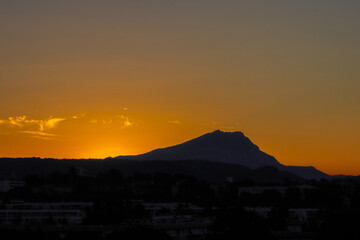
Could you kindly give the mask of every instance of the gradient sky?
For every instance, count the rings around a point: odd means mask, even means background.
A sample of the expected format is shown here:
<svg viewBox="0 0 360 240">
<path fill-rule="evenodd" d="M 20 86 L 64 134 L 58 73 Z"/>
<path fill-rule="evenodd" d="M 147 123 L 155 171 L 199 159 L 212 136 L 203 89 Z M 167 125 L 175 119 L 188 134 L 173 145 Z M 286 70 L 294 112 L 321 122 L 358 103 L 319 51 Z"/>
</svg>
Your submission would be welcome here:
<svg viewBox="0 0 360 240">
<path fill-rule="evenodd" d="M 21 157 L 94 158 L 141 153 L 157 148 L 177 144 L 213 130 L 241 131 L 264 151 L 274 156 L 285 165 L 313 166 L 330 174 L 360 174 L 360 0 L 339 1 L 269 0 L 258 1 L 170 0 L 163 1 L 109 0 L 105 1 L 79 0 L 73 1 L 1 0 L 0 8 L 0 157 Z"/>
</svg>

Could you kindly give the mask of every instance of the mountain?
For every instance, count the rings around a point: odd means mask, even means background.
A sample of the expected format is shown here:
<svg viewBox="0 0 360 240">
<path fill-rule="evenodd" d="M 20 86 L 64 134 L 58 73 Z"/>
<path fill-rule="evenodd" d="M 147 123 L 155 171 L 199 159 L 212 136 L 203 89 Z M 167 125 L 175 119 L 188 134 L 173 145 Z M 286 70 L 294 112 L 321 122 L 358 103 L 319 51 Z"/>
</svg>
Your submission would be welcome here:
<svg viewBox="0 0 360 240">
<path fill-rule="evenodd" d="M 281 164 L 273 157 L 259 150 L 259 147 L 254 144 L 241 132 L 223 132 L 219 130 L 201 136 L 181 144 L 165 148 L 157 149 L 147 153 L 134 156 L 120 156 L 115 158 L 120 159 L 149 160 L 203 160 L 227 163 L 239 164 L 253 169 L 265 166 L 280 166 Z"/>
<path fill-rule="evenodd" d="M 154 174 L 158 173 L 177 174 L 182 174 L 194 176 L 198 178 L 210 181 L 223 181 L 230 177 L 235 180 L 252 180 L 258 182 L 281 182 L 286 179 L 290 181 L 300 182 L 304 179 L 313 179 L 330 178 L 330 176 L 321 172 L 313 167 L 289 166 L 285 166 L 280 163 L 273 157 L 263 152 L 254 144 L 241 132 L 230 132 L 214 131 L 184 143 L 174 146 L 166 148 L 154 150 L 144 154 L 133 156 L 120 156 L 116 158 L 100 159 L 52 159 L 30 158 L 0 158 L 0 179 L 17 178 L 21 178 L 30 174 L 37 174 L 46 175 L 55 172 L 67 172 L 70 167 L 74 167 L 90 175 L 105 172 L 111 169 L 117 169 L 125 175 L 130 175 L 136 173 Z"/>
<path fill-rule="evenodd" d="M 285 166 L 278 162 L 274 157 L 263 152 L 248 138 L 241 132 L 225 132 L 217 130 L 181 144 L 165 148 L 157 149 L 144 154 L 127 156 L 119 156 L 114 159 L 140 160 L 138 161 L 153 160 L 173 161 L 176 160 L 198 160 L 242 165 L 252 169 L 268 166 L 272 166 L 277 168 L 282 171 L 286 171 L 307 179 L 315 179 L 328 178 L 330 176 L 312 167 Z"/>
</svg>

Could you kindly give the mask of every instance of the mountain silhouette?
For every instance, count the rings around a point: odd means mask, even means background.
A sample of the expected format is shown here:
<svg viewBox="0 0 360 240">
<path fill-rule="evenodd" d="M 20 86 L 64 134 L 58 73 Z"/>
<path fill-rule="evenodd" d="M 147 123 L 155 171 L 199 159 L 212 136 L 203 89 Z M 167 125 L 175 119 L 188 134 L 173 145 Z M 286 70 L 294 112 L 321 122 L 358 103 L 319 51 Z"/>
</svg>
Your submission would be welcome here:
<svg viewBox="0 0 360 240">
<path fill-rule="evenodd" d="M 298 175 L 307 179 L 315 178 L 313 179 L 327 178 L 330 176 L 312 167 L 285 166 L 278 162 L 274 157 L 263 152 L 248 138 L 241 132 L 224 132 L 219 130 L 213 131 L 215 132 L 208 133 L 184 143 L 169 147 L 157 149 L 144 154 L 127 156 L 119 156 L 114 159 L 141 160 L 139 161 L 151 160 L 165 160 L 169 161 L 174 160 L 199 160 L 242 165 L 254 169 L 269 166 L 275 167 L 282 171 L 287 171 Z"/>
<path fill-rule="evenodd" d="M 224 132 L 217 130 L 212 132 L 178 145 L 154 150 L 147 153 L 134 156 L 121 156 L 116 158 L 143 160 L 203 160 L 227 163 L 233 163 L 243 165 L 252 168 L 257 168 L 265 166 L 277 166 L 281 165 L 275 158 L 259 150 L 259 147 L 254 144 L 241 132 Z"/>
</svg>

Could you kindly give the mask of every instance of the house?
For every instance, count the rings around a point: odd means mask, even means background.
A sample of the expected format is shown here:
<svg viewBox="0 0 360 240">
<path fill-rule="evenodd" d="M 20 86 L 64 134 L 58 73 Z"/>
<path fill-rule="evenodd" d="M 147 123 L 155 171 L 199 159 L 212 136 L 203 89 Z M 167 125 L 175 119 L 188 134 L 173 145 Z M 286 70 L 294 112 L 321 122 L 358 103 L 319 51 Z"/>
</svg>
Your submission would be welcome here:
<svg viewBox="0 0 360 240">
<path fill-rule="evenodd" d="M 142 203 L 146 210 L 147 210 L 151 213 L 151 217 L 148 223 L 151 227 L 165 232 L 175 240 L 200 240 L 204 239 L 212 222 L 210 218 L 197 216 L 205 209 L 188 203 L 181 203 L 171 202 L 169 203 Z"/>
<path fill-rule="evenodd" d="M 297 186 L 255 186 L 239 187 L 238 189 L 238 193 L 239 197 L 242 193 L 249 193 L 253 195 L 256 194 L 261 194 L 267 191 L 274 191 L 280 193 L 283 197 L 289 189 L 298 189 L 302 195 L 306 189 L 307 190 L 314 189 L 314 187 L 309 185 L 299 185 Z"/>
<path fill-rule="evenodd" d="M 81 224 L 83 219 L 85 216 L 85 210 L 92 207 L 94 203 L 72 202 L 55 202 L 49 203 L 27 202 L 23 202 L 12 202 L 8 204 L 5 204 L 4 209 L 0 209 L 0 225 L 22 225 L 29 224 L 27 225 L 48 224 L 61 224 L 74 225 Z"/>
<path fill-rule="evenodd" d="M 0 180 L 0 192 L 7 192 L 11 190 L 12 189 L 19 187 L 23 187 L 25 186 L 25 182 L 20 180 Z"/>
<path fill-rule="evenodd" d="M 266 219 L 268 218 L 270 214 L 273 209 L 272 207 L 244 207 L 244 210 L 248 212 L 254 212 L 263 218 Z"/>
</svg>

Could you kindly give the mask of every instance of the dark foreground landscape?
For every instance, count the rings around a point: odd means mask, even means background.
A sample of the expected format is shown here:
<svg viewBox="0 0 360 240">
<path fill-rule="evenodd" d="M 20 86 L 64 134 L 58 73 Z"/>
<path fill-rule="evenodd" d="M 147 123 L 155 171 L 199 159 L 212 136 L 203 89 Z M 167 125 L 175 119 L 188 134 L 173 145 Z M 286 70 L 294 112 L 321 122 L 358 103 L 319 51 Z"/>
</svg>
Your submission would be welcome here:
<svg viewBox="0 0 360 240">
<path fill-rule="evenodd" d="M 54 172 L 50 174 L 31 174 L 24 176 L 22 181 L 2 180 L 0 217 L 1 225 L 1 239 L 13 239 L 17 237 L 27 239 L 73 239 L 77 238 L 96 239 L 143 239 L 147 237 L 154 239 L 327 239 L 358 239 L 360 232 L 358 227 L 360 224 L 360 178 L 356 177 L 326 180 L 306 180 L 285 178 L 281 181 L 273 181 L 235 180 L 231 176 L 221 181 L 208 181 L 190 175 L 157 173 L 153 174 L 137 173 L 125 176 L 118 170 L 114 169 L 96 174 L 90 174 L 80 168 L 70 167 L 67 172 Z M 5 189 L 7 183 L 10 189 Z"/>
<path fill-rule="evenodd" d="M 179 145 L 153 151 L 139 156 L 121 156 L 116 158 L 71 160 L 72 159 L 8 158 L 0 159 L 0 233 L 1 239 L 113 239 L 166 239 L 187 240 L 202 239 L 206 240 L 225 239 L 360 239 L 360 177 L 342 176 L 331 176 L 321 172 L 312 167 L 284 166 L 271 156 L 263 152 L 241 133 L 226 133 L 216 131 Z"/>
</svg>

